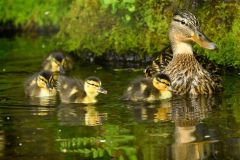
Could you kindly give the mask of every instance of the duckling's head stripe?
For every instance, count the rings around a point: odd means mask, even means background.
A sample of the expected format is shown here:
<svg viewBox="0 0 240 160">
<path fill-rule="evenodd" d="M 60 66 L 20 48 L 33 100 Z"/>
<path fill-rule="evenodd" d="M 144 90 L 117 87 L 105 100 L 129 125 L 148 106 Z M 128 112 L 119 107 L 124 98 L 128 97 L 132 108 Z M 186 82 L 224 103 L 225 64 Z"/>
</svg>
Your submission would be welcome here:
<svg viewBox="0 0 240 160">
<path fill-rule="evenodd" d="M 162 78 L 163 79 L 169 82 L 171 81 L 168 75 L 160 73 L 155 76 L 158 81 L 161 82 Z"/>
<path fill-rule="evenodd" d="M 85 80 L 88 81 L 93 81 L 99 83 L 101 86 L 101 81 L 98 77 L 92 76 L 89 77 Z"/>
<path fill-rule="evenodd" d="M 49 79 L 53 76 L 52 72 L 44 70 L 45 71 L 42 71 L 38 74 L 48 80 L 51 80 Z"/>
<path fill-rule="evenodd" d="M 64 55 L 60 52 L 53 52 L 52 55 L 57 61 L 62 62 L 63 58 L 64 60 Z"/>
</svg>

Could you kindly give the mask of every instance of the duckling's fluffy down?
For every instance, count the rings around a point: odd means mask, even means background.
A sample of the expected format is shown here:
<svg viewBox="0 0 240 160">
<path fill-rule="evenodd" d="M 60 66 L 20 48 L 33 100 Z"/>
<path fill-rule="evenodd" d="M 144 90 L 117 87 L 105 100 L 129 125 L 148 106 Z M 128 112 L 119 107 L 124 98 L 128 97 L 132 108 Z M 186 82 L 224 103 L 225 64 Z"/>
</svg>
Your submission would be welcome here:
<svg viewBox="0 0 240 160">
<path fill-rule="evenodd" d="M 86 94 L 84 90 L 84 82 L 80 80 L 69 78 L 64 76 L 60 76 L 58 80 L 57 89 L 59 93 L 60 98 L 62 102 L 68 102 L 72 103 L 76 102 L 77 99 L 83 99 L 86 95 Z"/>
<path fill-rule="evenodd" d="M 24 91 L 26 96 L 35 97 L 42 97 L 55 96 L 57 93 L 55 88 L 48 88 L 46 83 L 46 87 L 43 88 L 38 85 L 37 80 L 39 76 L 45 77 L 47 79 L 45 80 L 52 81 L 47 83 L 51 83 L 51 86 L 55 86 L 54 85 L 53 81 L 50 80 L 52 76 L 52 72 L 48 71 L 40 71 L 42 72 L 36 73 L 34 74 L 25 80 L 24 85 Z"/>
<path fill-rule="evenodd" d="M 127 89 L 124 93 L 122 97 L 123 100 L 138 101 L 145 101 L 158 100 L 160 95 L 159 91 L 153 86 L 152 81 L 151 79 L 144 78 L 140 77 L 142 78 L 138 78 L 132 82 L 130 84 Z"/>
</svg>

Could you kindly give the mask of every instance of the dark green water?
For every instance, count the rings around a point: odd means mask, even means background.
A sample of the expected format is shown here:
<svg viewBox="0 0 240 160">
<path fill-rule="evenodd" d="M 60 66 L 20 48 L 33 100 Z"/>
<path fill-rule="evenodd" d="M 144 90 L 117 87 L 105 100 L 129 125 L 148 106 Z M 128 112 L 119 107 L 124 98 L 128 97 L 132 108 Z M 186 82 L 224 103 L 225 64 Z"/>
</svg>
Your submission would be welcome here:
<svg viewBox="0 0 240 160">
<path fill-rule="evenodd" d="M 108 95 L 102 95 L 98 96 L 99 104 L 86 106 L 78 104 L 63 104 L 57 99 L 30 99 L 24 96 L 23 85 L 25 79 L 32 74 L 40 70 L 42 61 L 47 52 L 51 47 L 43 40 L 39 42 L 23 39 L 16 39 L 14 40 L 0 40 L 1 44 L 5 44 L 0 49 L 0 140 L 0 159 L 57 159 L 109 159 L 172 160 L 170 159 L 183 160 L 212 159 L 227 160 L 236 160 L 240 159 L 240 76 L 236 74 L 228 75 L 224 75 L 224 85 L 225 89 L 224 94 L 210 97 L 198 97 L 190 99 L 185 97 L 175 97 L 170 101 L 164 101 L 154 104 L 133 104 L 123 102 L 119 99 L 127 85 L 134 78 L 144 74 L 140 71 L 119 71 L 102 69 L 101 67 L 92 65 L 83 67 L 77 64 L 74 70 L 68 75 L 77 78 L 85 78 L 91 75 L 99 76 L 101 78 L 103 85 L 108 91 Z"/>
</svg>

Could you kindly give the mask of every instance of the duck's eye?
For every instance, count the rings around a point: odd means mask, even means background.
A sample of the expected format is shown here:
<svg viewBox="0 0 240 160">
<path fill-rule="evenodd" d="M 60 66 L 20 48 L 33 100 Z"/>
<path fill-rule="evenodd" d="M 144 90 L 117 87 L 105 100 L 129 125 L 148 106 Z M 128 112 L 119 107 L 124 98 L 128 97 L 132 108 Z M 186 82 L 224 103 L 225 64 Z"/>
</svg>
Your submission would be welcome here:
<svg viewBox="0 0 240 160">
<path fill-rule="evenodd" d="M 185 21 L 181 21 L 181 24 L 185 24 Z"/>
</svg>

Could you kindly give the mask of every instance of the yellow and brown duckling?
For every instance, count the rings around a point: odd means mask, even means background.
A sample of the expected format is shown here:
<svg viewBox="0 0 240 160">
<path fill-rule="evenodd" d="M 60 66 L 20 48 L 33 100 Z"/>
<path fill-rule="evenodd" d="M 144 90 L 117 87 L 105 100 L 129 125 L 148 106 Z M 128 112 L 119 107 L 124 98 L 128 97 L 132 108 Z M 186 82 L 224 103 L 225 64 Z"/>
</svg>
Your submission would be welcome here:
<svg viewBox="0 0 240 160">
<path fill-rule="evenodd" d="M 65 56 L 62 52 L 58 51 L 54 51 L 56 52 L 52 52 L 45 60 L 42 65 L 44 70 L 49 70 L 55 73 L 55 72 L 58 73 L 63 74 L 67 71 L 72 69 L 73 67 L 73 62 L 72 58 L 68 57 L 70 56 Z"/>
<path fill-rule="evenodd" d="M 97 101 L 97 99 L 96 98 L 99 93 L 107 94 L 107 91 L 101 87 L 101 80 L 97 77 L 93 76 L 89 77 L 83 82 L 83 81 L 70 78 L 64 76 L 60 76 L 58 80 L 58 89 L 61 101 L 65 103 L 82 103 L 86 104 L 91 103 L 96 103 Z"/>
<path fill-rule="evenodd" d="M 204 69 L 201 65 L 196 59 L 193 53 L 191 42 L 196 42 L 202 47 L 208 49 L 215 49 L 216 47 L 215 43 L 211 42 L 200 30 L 200 27 L 198 21 L 195 16 L 191 13 L 187 11 L 183 12 L 179 11 L 174 15 L 170 25 L 169 33 L 169 37 L 173 54 L 172 58 L 168 56 L 164 61 L 161 56 L 158 60 L 154 61 L 152 67 L 146 70 L 145 72 L 148 76 L 155 72 L 161 72 L 166 73 L 171 78 L 172 86 L 176 93 L 181 95 L 184 94 L 191 94 L 195 95 L 202 94 L 212 94 L 217 92 L 222 89 L 219 78 L 217 78 L 209 73 L 206 69 Z M 171 58 L 169 64 L 167 59 Z M 159 60 L 160 64 L 157 64 Z"/>
<path fill-rule="evenodd" d="M 159 73 L 154 76 L 153 79 L 145 78 L 138 78 L 135 80 L 129 85 L 122 98 L 123 100 L 138 101 L 155 101 L 163 99 L 171 98 L 172 96 L 172 92 L 170 78 L 165 74 L 163 74 Z"/>
<path fill-rule="evenodd" d="M 55 96 L 57 93 L 55 87 L 54 89 L 55 84 L 54 84 L 55 82 L 53 78 L 53 73 L 50 71 L 42 71 L 32 76 L 26 80 L 24 85 L 25 93 L 27 96 L 36 97 L 42 97 Z"/>
</svg>

